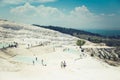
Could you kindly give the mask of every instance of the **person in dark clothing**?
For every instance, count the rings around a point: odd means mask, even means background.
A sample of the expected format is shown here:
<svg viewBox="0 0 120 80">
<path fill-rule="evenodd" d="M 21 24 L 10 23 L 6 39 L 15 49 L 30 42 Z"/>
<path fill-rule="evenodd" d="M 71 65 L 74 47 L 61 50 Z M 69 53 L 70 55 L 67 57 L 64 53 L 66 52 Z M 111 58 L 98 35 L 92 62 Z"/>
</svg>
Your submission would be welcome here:
<svg viewBox="0 0 120 80">
<path fill-rule="evenodd" d="M 65 68 L 67 66 L 65 61 L 61 61 L 61 68 Z"/>
<path fill-rule="evenodd" d="M 48 65 L 44 64 L 43 58 L 41 61 L 42 66 L 46 66 Z"/>
<path fill-rule="evenodd" d="M 61 61 L 61 68 L 63 68 L 63 61 Z"/>
<path fill-rule="evenodd" d="M 33 61 L 33 66 L 35 63 L 33 59 Z"/>
<path fill-rule="evenodd" d="M 35 60 L 37 61 L 38 60 L 36 56 Z"/>
<path fill-rule="evenodd" d="M 65 68 L 67 66 L 65 61 L 63 61 L 63 67 Z"/>
</svg>

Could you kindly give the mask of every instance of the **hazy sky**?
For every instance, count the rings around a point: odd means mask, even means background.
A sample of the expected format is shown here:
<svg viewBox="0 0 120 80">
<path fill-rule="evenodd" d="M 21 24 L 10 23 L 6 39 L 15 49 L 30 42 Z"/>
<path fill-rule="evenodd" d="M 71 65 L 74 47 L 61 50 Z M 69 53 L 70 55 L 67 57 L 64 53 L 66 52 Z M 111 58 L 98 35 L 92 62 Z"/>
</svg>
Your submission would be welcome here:
<svg viewBox="0 0 120 80">
<path fill-rule="evenodd" d="M 0 0 L 0 18 L 4 19 L 8 19 L 8 20 L 17 22 L 31 24 L 50 25 L 68 27 L 72 28 L 85 29 L 112 29 L 116 30 L 119 29 L 120 31 L 120 0 Z"/>
</svg>

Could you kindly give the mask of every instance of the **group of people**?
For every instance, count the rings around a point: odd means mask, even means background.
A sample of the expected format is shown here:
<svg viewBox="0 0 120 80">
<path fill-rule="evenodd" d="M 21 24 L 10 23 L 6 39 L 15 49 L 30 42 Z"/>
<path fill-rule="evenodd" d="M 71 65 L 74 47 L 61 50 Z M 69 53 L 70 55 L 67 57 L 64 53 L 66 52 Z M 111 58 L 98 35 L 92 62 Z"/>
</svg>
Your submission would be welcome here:
<svg viewBox="0 0 120 80">
<path fill-rule="evenodd" d="M 67 66 L 65 61 L 61 61 L 61 68 L 65 68 Z"/>
<path fill-rule="evenodd" d="M 34 58 L 36 59 L 32 61 L 33 65 L 35 65 L 35 62 L 39 60 L 38 59 L 37 57 Z M 42 58 L 41 62 L 42 66 L 46 66 L 48 65 L 44 64 L 44 60 Z"/>
<path fill-rule="evenodd" d="M 65 61 L 61 61 L 61 68 L 65 68 L 67 66 Z M 36 56 L 34 61 L 33 59 L 33 63 L 32 61 L 33 65 L 35 65 L 35 61 L 38 61 L 38 58 Z M 44 62 L 43 58 L 41 61 L 42 66 L 47 66 Z"/>
<path fill-rule="evenodd" d="M 18 47 L 18 43 L 17 42 L 13 42 L 13 44 L 9 44 L 9 47 L 13 47 L 17 48 Z"/>
</svg>

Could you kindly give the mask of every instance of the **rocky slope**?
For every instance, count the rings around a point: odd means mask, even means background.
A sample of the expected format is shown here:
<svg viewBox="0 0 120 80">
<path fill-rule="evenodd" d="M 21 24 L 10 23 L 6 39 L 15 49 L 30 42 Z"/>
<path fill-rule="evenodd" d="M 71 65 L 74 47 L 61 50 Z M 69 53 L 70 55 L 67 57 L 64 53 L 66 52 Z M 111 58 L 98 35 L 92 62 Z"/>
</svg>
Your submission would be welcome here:
<svg viewBox="0 0 120 80">
<path fill-rule="evenodd" d="M 86 48 L 85 50 L 91 53 L 89 54 L 93 57 L 95 57 L 113 66 L 119 66 L 120 64 L 120 49 L 118 48 Z"/>
<path fill-rule="evenodd" d="M 26 44 L 28 44 L 32 42 L 33 39 L 36 43 L 36 44 L 45 42 L 49 42 L 54 43 L 60 41 L 58 42 L 62 44 L 64 40 L 64 45 L 66 41 L 66 45 L 69 41 L 70 42 L 74 41 L 73 42 L 77 40 L 78 39 L 74 37 L 69 35 L 63 34 L 59 32 L 47 29 L 41 28 L 36 27 L 34 26 L 23 24 L 19 24 L 12 22 L 4 20 L 0 20 L 0 41 L 1 43 L 7 41 L 15 41 L 19 43 L 23 43 L 22 44 L 26 42 Z"/>
<path fill-rule="evenodd" d="M 68 45 L 75 45 L 75 43 L 78 38 L 68 35 L 60 33 L 60 32 L 47 29 L 41 28 L 37 28 L 39 27 L 24 24 L 20 24 L 13 22 L 12 22 L 5 20 L 0 20 L 0 63 L 1 61 L 0 67 L 0 71 L 18 71 L 21 65 L 21 68 L 23 63 L 20 63 L 13 60 L 12 58 L 17 55 L 27 54 L 31 54 L 33 55 L 36 50 L 37 52 L 37 49 L 35 49 L 32 53 L 30 49 L 27 48 L 32 48 L 34 49 L 34 47 L 38 46 L 40 47 L 38 53 L 48 53 L 53 51 L 53 47 L 55 46 Z M 18 46 L 15 46 L 17 42 Z M 48 44 L 48 47 L 43 47 L 46 46 L 47 46 Z"/>
<path fill-rule="evenodd" d="M 20 47 L 27 48 L 38 46 L 50 45 L 55 46 L 61 46 L 65 45 L 67 46 L 69 45 L 76 46 L 76 42 L 78 39 L 78 38 L 65 34 L 61 33 L 57 31 L 47 29 L 39 27 L 23 24 L 17 24 L 17 23 L 4 20 L 0 20 L 0 49 L 1 47 L 0 53 L 0 57 L 6 59 L 7 59 L 21 53 L 17 52 L 17 49 L 16 50 L 14 49 L 1 49 L 5 47 L 9 47 L 14 44 L 16 44 L 13 42 L 17 42 L 18 43 Z M 120 64 L 120 49 L 118 48 L 109 47 L 104 45 L 99 44 L 95 44 L 90 42 L 86 40 L 85 48 L 83 47 L 84 50 L 88 52 L 91 56 L 98 58 L 103 61 L 109 63 L 110 65 L 114 65 L 116 66 Z M 26 53 L 30 53 L 30 52 L 26 50 L 25 49 Z M 18 51 L 21 50 L 23 50 L 24 49 L 18 49 Z M 91 47 L 88 47 L 89 46 Z"/>
</svg>

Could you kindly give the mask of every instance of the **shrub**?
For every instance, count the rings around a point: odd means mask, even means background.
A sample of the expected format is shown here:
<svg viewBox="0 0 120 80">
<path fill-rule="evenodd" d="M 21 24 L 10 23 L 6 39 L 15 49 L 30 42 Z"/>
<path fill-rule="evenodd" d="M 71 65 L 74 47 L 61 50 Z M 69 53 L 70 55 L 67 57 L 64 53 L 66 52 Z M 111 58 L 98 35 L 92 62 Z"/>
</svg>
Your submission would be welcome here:
<svg viewBox="0 0 120 80">
<path fill-rule="evenodd" d="M 85 41 L 83 40 L 77 40 L 76 44 L 81 47 L 81 46 L 85 44 Z"/>
<path fill-rule="evenodd" d="M 94 54 L 92 52 L 91 57 L 94 57 Z"/>
</svg>

